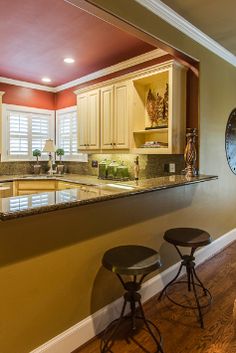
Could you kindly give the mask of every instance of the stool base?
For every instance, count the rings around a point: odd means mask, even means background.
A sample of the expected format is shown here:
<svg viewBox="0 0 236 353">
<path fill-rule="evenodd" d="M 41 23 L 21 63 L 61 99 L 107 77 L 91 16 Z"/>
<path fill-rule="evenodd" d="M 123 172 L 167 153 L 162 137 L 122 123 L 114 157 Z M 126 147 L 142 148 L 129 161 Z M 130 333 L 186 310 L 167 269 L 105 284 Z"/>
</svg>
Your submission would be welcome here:
<svg viewBox="0 0 236 353">
<path fill-rule="evenodd" d="M 164 288 L 161 292 L 159 296 L 158 300 L 161 300 L 162 296 L 164 295 L 173 303 L 181 307 L 189 309 L 198 310 L 199 320 L 201 328 L 204 328 L 204 324 L 203 319 L 202 310 L 210 305 L 212 300 L 212 297 L 210 292 L 203 284 L 196 273 L 195 268 L 195 259 L 193 255 L 196 249 L 193 248 L 190 255 L 182 255 L 177 247 L 177 250 L 180 255 L 182 259 L 181 265 L 176 275 Z M 189 292 L 193 292 L 194 295 L 195 305 L 186 305 L 179 303 L 173 299 L 171 297 L 168 292 L 169 288 L 174 285 L 180 284 L 181 283 L 185 283 Z M 200 298 L 197 293 L 196 287 L 201 288 L 205 297 L 207 297 L 207 304 L 200 304 Z M 181 273 L 182 267 L 186 268 L 187 277 L 187 281 L 177 281 Z"/>
<path fill-rule="evenodd" d="M 122 283 L 127 291 L 124 295 L 124 301 L 120 316 L 120 317 L 112 322 L 106 329 L 104 333 L 104 337 L 101 341 L 100 350 L 101 353 L 112 353 L 111 349 L 113 344 L 113 340 L 116 334 L 119 330 L 124 320 L 129 320 L 131 324 L 131 332 L 134 332 L 136 329 L 136 324 L 137 320 L 141 320 L 143 323 L 146 330 L 154 342 L 157 348 L 156 353 L 164 353 L 161 343 L 161 335 L 159 330 L 157 326 L 149 320 L 146 319 L 143 308 L 141 302 L 141 295 L 137 292 L 140 288 L 140 283 L 136 283 L 136 275 L 134 281 L 129 282 L 125 283 L 122 280 Z M 128 302 L 131 310 L 129 315 L 124 315 Z M 107 333 L 111 330 L 110 334 Z M 119 275 L 117 276 L 121 279 Z M 146 352 L 148 351 L 144 350 Z"/>
</svg>

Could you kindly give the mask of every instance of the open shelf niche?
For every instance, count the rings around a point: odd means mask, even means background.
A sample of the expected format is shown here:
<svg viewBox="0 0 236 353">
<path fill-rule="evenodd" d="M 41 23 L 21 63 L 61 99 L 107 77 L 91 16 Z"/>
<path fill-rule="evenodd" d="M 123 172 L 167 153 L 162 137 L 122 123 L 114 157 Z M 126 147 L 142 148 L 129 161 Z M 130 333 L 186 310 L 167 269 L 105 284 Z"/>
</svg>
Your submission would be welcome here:
<svg viewBox="0 0 236 353">
<path fill-rule="evenodd" d="M 133 126 L 132 137 L 132 152 L 142 154 L 174 154 L 183 153 L 185 140 L 186 100 L 186 73 L 184 68 L 174 61 L 170 61 L 164 65 L 160 65 L 154 69 L 148 71 L 143 75 L 133 79 L 133 116 L 132 120 Z M 159 114 L 152 115 L 153 109 L 159 110 Z M 151 100 L 151 105 L 146 102 Z M 167 93 L 168 91 L 168 101 L 167 98 Z"/>
</svg>

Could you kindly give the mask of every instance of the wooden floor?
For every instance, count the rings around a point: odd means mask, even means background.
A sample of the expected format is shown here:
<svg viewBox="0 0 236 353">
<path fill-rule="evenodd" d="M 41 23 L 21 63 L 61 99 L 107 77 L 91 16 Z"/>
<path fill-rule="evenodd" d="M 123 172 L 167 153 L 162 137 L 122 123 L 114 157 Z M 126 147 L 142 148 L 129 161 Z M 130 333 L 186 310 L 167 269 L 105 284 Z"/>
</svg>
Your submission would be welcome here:
<svg viewBox="0 0 236 353">
<path fill-rule="evenodd" d="M 236 320 L 233 315 L 234 307 L 234 302 L 236 299 L 236 241 L 220 253 L 197 268 L 198 275 L 211 292 L 213 297 L 213 301 L 211 306 L 204 316 L 205 329 L 201 329 L 198 324 L 196 314 L 192 311 L 180 308 L 171 304 L 166 298 L 159 303 L 156 296 L 143 306 L 147 317 L 159 326 L 163 339 L 163 345 L 164 353 L 236 353 Z M 156 352 L 155 347 L 143 329 L 140 329 L 129 343 L 124 339 L 125 335 L 122 331 L 112 348 L 112 353 L 152 353 Z M 98 337 L 88 344 L 77 350 L 73 353 L 100 353 L 99 347 L 100 341 Z M 144 349 L 138 347 L 139 342 L 146 347 Z M 180 292 L 180 287 L 177 291 Z"/>
</svg>

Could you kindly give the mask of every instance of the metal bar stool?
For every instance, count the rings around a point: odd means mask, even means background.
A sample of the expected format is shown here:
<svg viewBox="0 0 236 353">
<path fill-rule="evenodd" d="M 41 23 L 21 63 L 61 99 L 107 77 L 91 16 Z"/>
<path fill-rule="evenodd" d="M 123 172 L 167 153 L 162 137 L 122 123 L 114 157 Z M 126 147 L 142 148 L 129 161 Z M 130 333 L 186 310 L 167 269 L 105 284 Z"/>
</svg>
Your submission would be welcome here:
<svg viewBox="0 0 236 353">
<path fill-rule="evenodd" d="M 200 324 L 201 328 L 204 328 L 204 324 L 203 320 L 202 309 L 207 307 L 210 305 L 212 298 L 210 291 L 204 286 L 202 282 L 199 278 L 195 270 L 195 259 L 194 254 L 197 248 L 200 247 L 205 246 L 211 243 L 211 236 L 206 232 L 204 230 L 191 228 L 176 228 L 165 231 L 164 238 L 170 244 L 174 245 L 182 261 L 178 271 L 175 277 L 166 285 L 162 291 L 159 296 L 160 301 L 164 293 L 170 301 L 175 304 L 184 308 L 191 309 L 196 309 L 198 312 Z M 175 300 L 169 295 L 168 290 L 171 286 L 176 285 L 181 283 L 185 283 L 189 292 L 193 291 L 194 296 L 195 304 L 191 305 L 183 304 L 180 303 Z M 186 269 L 187 277 L 187 281 L 177 281 L 183 267 L 187 268 Z M 197 287 L 201 288 L 205 297 L 207 297 L 207 302 L 203 304 L 197 292 Z M 183 255 L 177 246 L 186 247 L 190 247 L 191 249 L 190 255 Z"/>
<path fill-rule="evenodd" d="M 164 353 L 161 344 L 161 335 L 157 326 L 145 317 L 144 311 L 141 302 L 141 296 L 139 292 L 144 278 L 150 273 L 160 268 L 161 264 L 159 254 L 155 250 L 143 246 L 133 245 L 128 245 L 126 246 L 121 246 L 113 248 L 105 252 L 102 261 L 103 266 L 110 271 L 114 272 L 117 276 L 125 290 L 123 306 L 121 312 L 120 317 L 109 324 L 104 333 L 101 343 L 100 349 L 101 353 L 112 352 L 111 350 L 115 336 L 122 324 L 123 320 L 129 320 L 131 327 L 130 332 L 134 333 L 136 329 L 136 324 L 137 320 L 142 320 L 143 323 L 146 330 L 154 342 L 157 348 L 156 352 Z M 129 302 L 130 313 L 125 316 L 125 310 Z M 122 276 L 129 276 L 129 280 L 125 282 Z"/>
</svg>

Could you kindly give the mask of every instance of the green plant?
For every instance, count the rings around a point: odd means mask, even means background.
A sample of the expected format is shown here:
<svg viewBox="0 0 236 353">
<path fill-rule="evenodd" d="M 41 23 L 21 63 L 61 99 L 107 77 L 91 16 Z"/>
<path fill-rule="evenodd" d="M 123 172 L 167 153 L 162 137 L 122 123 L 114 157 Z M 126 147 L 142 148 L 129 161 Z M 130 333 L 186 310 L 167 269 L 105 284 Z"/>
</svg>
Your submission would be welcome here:
<svg viewBox="0 0 236 353">
<path fill-rule="evenodd" d="M 59 147 L 56 151 L 56 155 L 59 156 L 60 162 L 61 164 L 61 160 L 62 156 L 66 153 L 64 153 L 64 149 L 60 148 Z"/>
<path fill-rule="evenodd" d="M 38 158 L 41 157 L 41 151 L 38 149 L 34 149 L 36 150 L 32 150 L 34 151 L 32 152 L 34 157 L 36 157 L 37 163 L 38 165 Z"/>
</svg>

